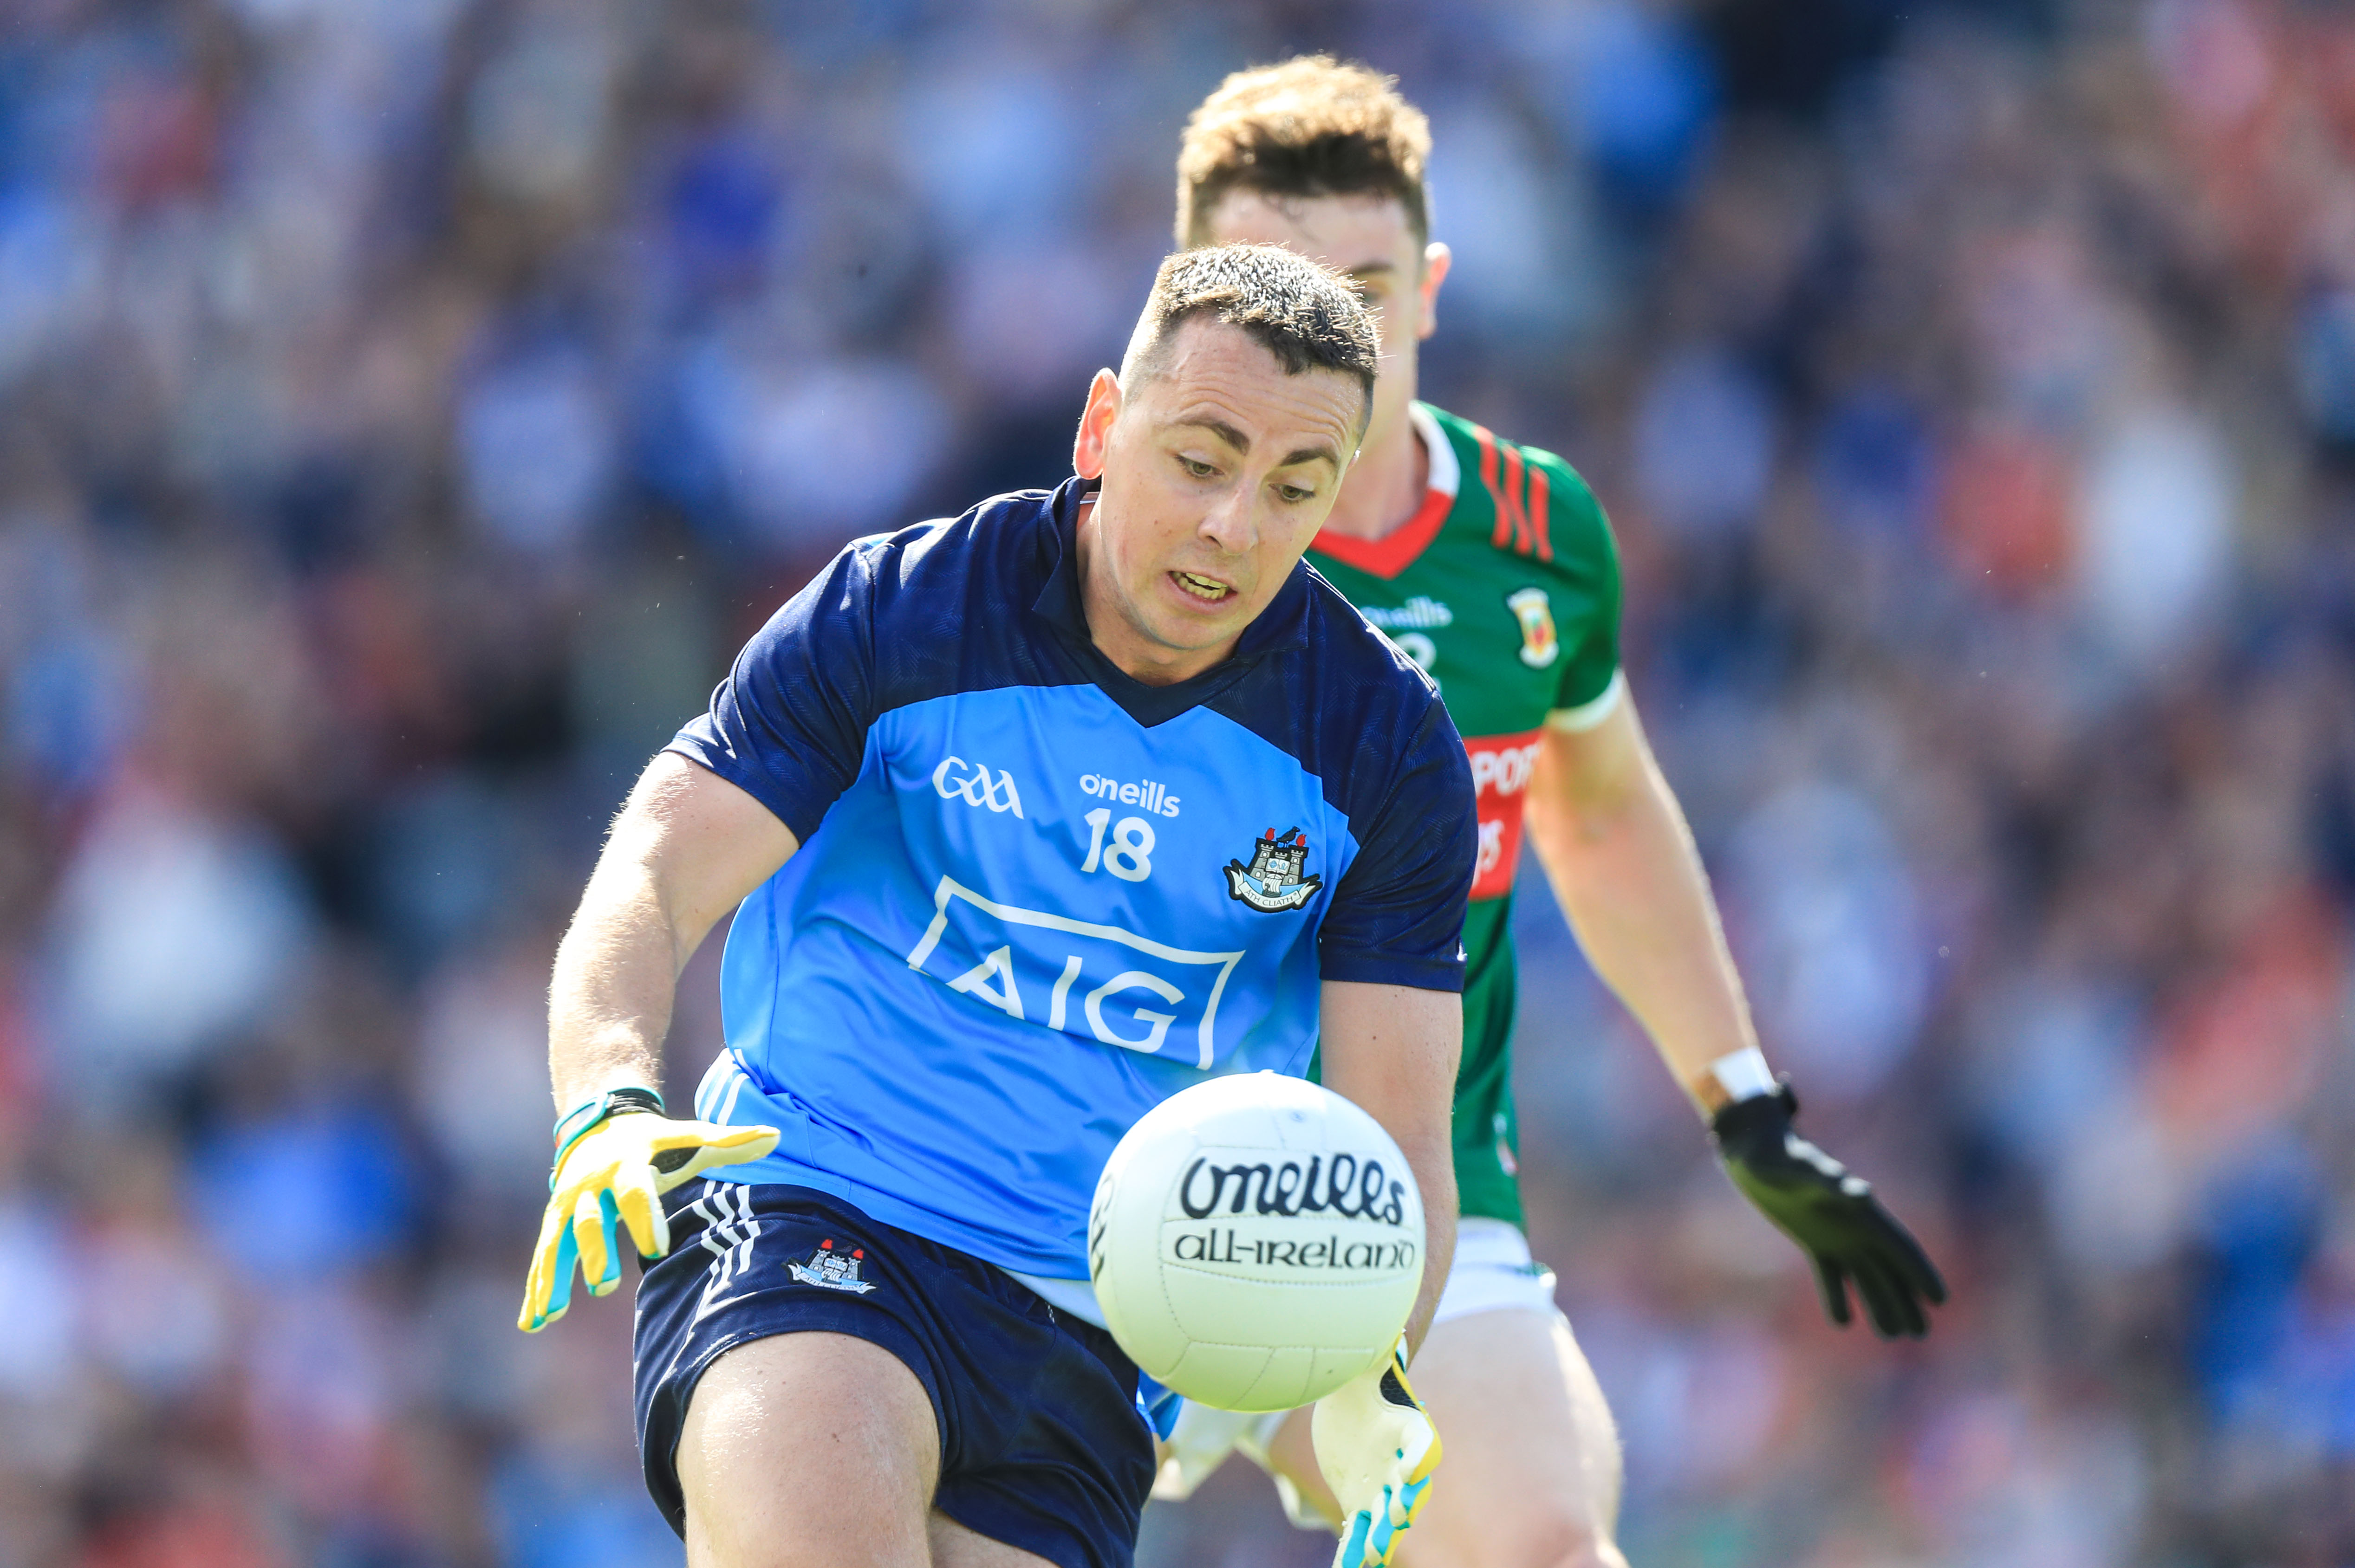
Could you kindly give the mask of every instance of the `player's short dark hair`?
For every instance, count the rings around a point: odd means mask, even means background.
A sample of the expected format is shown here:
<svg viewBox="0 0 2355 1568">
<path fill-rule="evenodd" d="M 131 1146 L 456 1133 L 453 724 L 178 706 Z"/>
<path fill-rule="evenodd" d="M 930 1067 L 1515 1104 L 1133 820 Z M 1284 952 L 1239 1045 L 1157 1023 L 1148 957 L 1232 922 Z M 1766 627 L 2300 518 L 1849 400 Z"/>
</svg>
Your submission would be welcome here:
<svg viewBox="0 0 2355 1568">
<path fill-rule="evenodd" d="M 1430 238 L 1425 175 L 1431 143 L 1427 119 L 1395 90 L 1395 79 L 1319 53 L 1231 74 L 1195 110 L 1184 131 L 1178 160 L 1177 236 L 1181 246 L 1206 243 L 1210 215 L 1226 193 L 1241 188 L 1279 196 L 1375 196 L 1398 199 L 1419 242 Z"/>
<path fill-rule="evenodd" d="M 1121 368 L 1123 384 L 1130 389 L 1158 374 L 1175 331 L 1188 321 L 1205 316 L 1239 328 L 1273 354 L 1287 376 L 1321 368 L 1340 372 L 1358 380 L 1367 398 L 1357 427 L 1361 435 L 1369 414 L 1379 355 L 1379 335 L 1356 286 L 1345 276 L 1282 247 L 1241 244 L 1199 248 L 1172 254 L 1162 262 Z"/>
</svg>

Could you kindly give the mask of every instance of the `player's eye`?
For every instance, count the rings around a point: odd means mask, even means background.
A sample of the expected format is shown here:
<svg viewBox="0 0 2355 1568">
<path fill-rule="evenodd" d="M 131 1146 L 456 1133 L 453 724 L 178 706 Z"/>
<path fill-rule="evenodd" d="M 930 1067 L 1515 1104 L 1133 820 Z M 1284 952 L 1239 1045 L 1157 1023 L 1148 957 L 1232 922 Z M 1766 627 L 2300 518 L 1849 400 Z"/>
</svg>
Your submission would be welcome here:
<svg viewBox="0 0 2355 1568">
<path fill-rule="evenodd" d="M 1278 487 L 1280 496 L 1286 503 L 1298 504 L 1314 498 L 1316 493 L 1313 489 L 1295 485 L 1282 485 Z"/>
<path fill-rule="evenodd" d="M 1197 479 L 1209 479 L 1214 477 L 1217 471 L 1212 464 L 1179 455 L 1177 460 L 1183 471 L 1190 477 Z"/>
</svg>

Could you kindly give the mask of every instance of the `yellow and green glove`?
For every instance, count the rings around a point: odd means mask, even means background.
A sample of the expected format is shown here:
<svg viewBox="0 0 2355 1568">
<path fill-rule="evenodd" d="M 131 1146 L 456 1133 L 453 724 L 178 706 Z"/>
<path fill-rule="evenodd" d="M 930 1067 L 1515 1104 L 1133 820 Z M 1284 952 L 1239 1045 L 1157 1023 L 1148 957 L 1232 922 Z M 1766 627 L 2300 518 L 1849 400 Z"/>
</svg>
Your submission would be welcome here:
<svg viewBox="0 0 2355 1568">
<path fill-rule="evenodd" d="M 572 1110 L 558 1123 L 550 1189 L 517 1326 L 530 1333 L 562 1316 L 569 1307 L 576 1260 L 592 1295 L 604 1296 L 616 1287 L 622 1272 L 616 1224 L 625 1225 L 642 1257 L 661 1257 L 670 1247 L 667 1220 L 658 1197 L 709 1169 L 764 1158 L 774 1147 L 780 1134 L 770 1127 L 732 1128 L 666 1117 L 660 1097 L 651 1089 L 630 1087 L 609 1091 Z"/>
<path fill-rule="evenodd" d="M 1314 1405 L 1312 1434 L 1317 1462 L 1346 1518 L 1334 1568 L 1384 1568 L 1392 1562 L 1399 1538 L 1428 1499 L 1432 1477 L 1441 1461 L 1442 1446 L 1435 1429 L 1407 1381 L 1403 1339 L 1385 1363 L 1344 1385 Z"/>
</svg>

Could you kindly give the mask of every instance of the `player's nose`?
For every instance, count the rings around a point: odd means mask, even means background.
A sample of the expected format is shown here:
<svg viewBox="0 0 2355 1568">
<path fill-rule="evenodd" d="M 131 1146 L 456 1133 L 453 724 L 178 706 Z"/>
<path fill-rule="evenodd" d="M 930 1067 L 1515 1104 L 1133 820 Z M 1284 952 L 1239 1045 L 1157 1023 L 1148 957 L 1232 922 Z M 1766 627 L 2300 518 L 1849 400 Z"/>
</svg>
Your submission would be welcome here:
<svg viewBox="0 0 2355 1568">
<path fill-rule="evenodd" d="M 1199 535 L 1230 556 L 1246 555 L 1258 540 L 1258 521 L 1250 494 L 1238 485 L 1218 498 L 1205 514 L 1198 529 Z"/>
</svg>

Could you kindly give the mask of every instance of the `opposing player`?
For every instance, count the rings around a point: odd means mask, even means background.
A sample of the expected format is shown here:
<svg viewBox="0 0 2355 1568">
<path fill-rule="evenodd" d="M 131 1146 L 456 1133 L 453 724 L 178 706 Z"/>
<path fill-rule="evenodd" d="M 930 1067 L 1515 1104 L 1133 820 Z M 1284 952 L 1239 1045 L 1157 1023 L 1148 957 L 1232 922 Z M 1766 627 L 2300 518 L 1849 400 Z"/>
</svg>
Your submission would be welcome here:
<svg viewBox="0 0 2355 1568">
<path fill-rule="evenodd" d="M 593 1292 L 619 1282 L 618 1223 L 650 1259 L 637 1298 L 636 1404 L 646 1482 L 697 1564 L 1127 1564 L 1151 1478 L 1156 1398 L 1100 1325 L 1087 1284 L 1084 1224 L 1092 1185 L 1117 1138 L 1153 1104 L 1215 1072 L 1305 1073 L 1319 1044 L 1325 1081 L 1374 1114 L 1403 1148 L 1429 1206 L 1429 1274 L 1407 1338 L 1421 1339 L 1452 1244 L 1454 1197 L 1444 1108 L 1461 1040 L 1462 917 L 1476 845 L 1465 751 L 1429 681 L 1299 562 L 1359 447 L 1375 382 L 1375 329 L 1348 281 L 1284 249 L 1198 249 L 1165 263 L 1118 376 L 1101 372 L 1089 389 L 1070 482 L 849 546 L 751 641 L 701 716 L 652 762 L 620 816 L 557 959 L 550 1015 L 559 1152 L 522 1320 L 534 1330 L 565 1310 L 576 1258 Z M 1399 1436 L 1422 1417 L 1397 1380 L 1371 1376 L 1333 1396 L 1326 1425 L 1368 1564 L 1385 1561 L 1438 1456 Z M 727 1044 L 698 1091 L 696 1120 L 670 1120 L 655 1088 L 677 974 L 716 919 L 741 901 L 722 963 Z"/>
<path fill-rule="evenodd" d="M 1851 1281 L 1881 1334 L 1920 1336 L 1945 1287 L 1922 1250 L 1854 1176 L 1790 1130 L 1796 1102 L 1766 1066 L 1682 812 L 1653 760 L 1617 658 L 1620 577 L 1610 531 L 1591 490 L 1561 460 L 1414 400 L 1418 343 L 1431 333 L 1450 254 L 1429 238 L 1425 119 L 1373 72 L 1316 57 L 1231 76 L 1190 118 L 1178 165 L 1180 243 L 1269 242 L 1319 259 L 1357 280 L 1381 328 L 1383 359 L 1367 439 L 1309 558 L 1436 679 L 1468 747 L 1477 793 L 1480 848 L 1467 922 L 1464 1053 L 1454 1101 L 1454 1155 L 1462 1217 L 1453 1272 L 1414 1372 L 1452 1463 L 1400 1561 L 1462 1568 L 1531 1568 L 1624 1561 L 1613 1538 L 1620 1479 L 1617 1445 L 1604 1401 L 1521 1233 L 1508 1053 L 1516 988 L 1508 911 L 1524 824 L 1588 958 L 1638 1019 L 1710 1127 L 1732 1180 L 1811 1256 L 1831 1319 L 1847 1324 Z M 1297 1520 L 1331 1516 L 1301 1420 L 1251 1422 L 1188 1407 L 1163 1473 L 1162 1495 L 1183 1496 L 1238 1443 L 1274 1471 Z"/>
</svg>

